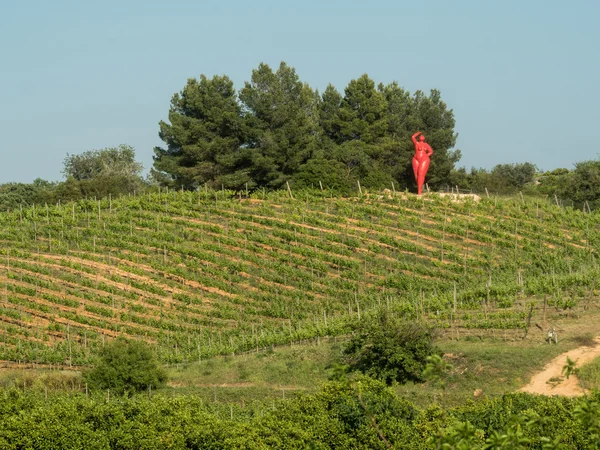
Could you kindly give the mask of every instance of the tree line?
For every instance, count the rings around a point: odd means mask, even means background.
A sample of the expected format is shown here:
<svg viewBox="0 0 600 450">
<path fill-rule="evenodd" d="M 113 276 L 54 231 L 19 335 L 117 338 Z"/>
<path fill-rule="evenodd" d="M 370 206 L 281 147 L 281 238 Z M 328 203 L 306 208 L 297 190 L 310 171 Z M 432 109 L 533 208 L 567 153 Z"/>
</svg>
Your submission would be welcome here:
<svg viewBox="0 0 600 450">
<path fill-rule="evenodd" d="M 300 188 L 324 186 L 341 191 L 355 191 L 358 182 L 366 188 L 390 188 L 393 181 L 399 189 L 412 189 L 415 185 L 411 162 L 414 152 L 411 136 L 415 131 L 423 131 L 435 152 L 428 175 L 428 185 L 435 187 L 448 182 L 450 174 L 460 156 L 460 150 L 452 150 L 456 141 L 454 114 L 443 101 L 439 90 L 433 90 L 427 95 L 419 90 L 412 94 L 395 83 L 377 84 L 366 74 L 350 81 L 341 94 L 331 83 L 321 94 L 300 79 L 294 68 L 283 62 L 275 72 L 266 64 L 261 64 L 252 72 L 250 80 L 237 92 L 227 75 L 188 80 L 182 91 L 173 96 L 168 116 L 169 122 L 161 121 L 159 136 L 167 145 L 155 148 L 153 175 L 161 184 L 176 188 L 193 189 L 203 186 L 236 190 L 263 188 L 278 189 L 288 184 Z"/>
<path fill-rule="evenodd" d="M 53 204 L 89 198 L 102 198 L 112 196 L 126 195 L 151 189 L 154 183 L 150 180 L 142 176 L 143 165 L 135 160 L 135 150 L 130 145 L 120 145 L 115 147 L 86 151 L 80 154 L 66 155 L 63 162 L 63 169 L 64 181 L 52 182 L 37 178 L 31 183 L 8 183 L 0 184 L 0 211 L 14 210 L 22 206 Z"/>
<path fill-rule="evenodd" d="M 0 183 L 0 211 L 14 210 L 22 206 L 52 204 L 88 198 L 102 198 L 110 196 L 131 195 L 167 187 L 175 188 L 175 182 L 159 182 L 160 175 L 155 172 L 146 177 L 142 176 L 143 165 L 135 160 L 135 150 L 127 145 L 87 151 L 65 157 L 63 171 L 64 181 L 50 182 L 39 178 L 30 183 Z M 580 209 L 600 207 L 600 160 L 576 162 L 574 170 L 561 168 L 546 172 L 539 172 L 533 163 L 499 164 L 489 170 L 481 168 L 453 168 L 446 179 L 439 182 L 437 188 L 450 191 L 458 187 L 461 192 L 466 191 L 485 195 L 486 191 L 491 195 L 508 195 L 520 192 L 524 194 L 545 197 L 564 206 L 572 206 Z M 320 188 L 319 182 L 337 194 L 357 195 L 358 191 L 357 185 L 348 185 L 345 189 L 335 184 L 327 185 L 331 180 L 325 166 L 315 185 L 311 183 L 310 187 Z M 319 163 L 314 161 L 315 170 L 319 168 Z M 244 185 L 241 191 L 251 188 Z M 395 184 L 399 190 L 401 184 Z"/>
<path fill-rule="evenodd" d="M 366 74 L 354 79 L 340 92 L 331 84 L 321 93 L 301 81 L 294 68 L 282 62 L 276 71 L 262 63 L 253 71 L 249 80 L 238 92 L 226 74 L 188 79 L 183 89 L 172 97 L 167 121 L 159 121 L 159 135 L 166 145 L 154 148 L 154 163 L 147 178 L 142 176 L 142 165 L 135 161 L 135 151 L 131 146 L 122 145 L 65 156 L 64 162 L 64 181 L 54 182 L 37 179 L 30 183 L 6 183 L 0 185 L 0 211 L 27 205 L 131 194 L 157 188 L 186 189 L 212 188 L 246 192 L 258 189 L 278 189 L 290 185 L 292 189 L 323 188 L 345 195 L 356 195 L 358 183 L 364 188 L 372 190 L 387 188 L 414 191 L 415 185 L 411 162 L 414 152 L 411 136 L 415 131 L 423 131 L 434 151 L 426 180 L 430 189 L 458 189 L 479 193 L 541 195 L 569 206 L 594 209 L 600 206 L 600 160 L 578 162 L 573 170 L 563 168 L 540 173 L 534 163 L 500 164 L 491 169 L 455 167 L 461 156 L 460 150 L 454 148 L 457 137 L 454 115 L 435 88 L 427 95 L 419 90 L 412 94 L 396 83 L 377 84 Z"/>
<path fill-rule="evenodd" d="M 570 206 L 580 209 L 596 209 L 600 207 L 600 159 L 576 162 L 573 170 L 561 168 L 545 172 L 539 172 L 533 163 L 505 164 L 498 164 L 490 170 L 472 168 L 469 172 L 464 168 L 453 170 L 450 176 L 450 186 L 457 186 L 461 189 L 470 190 L 476 193 L 483 194 L 486 190 L 490 193 L 499 194 L 514 194 L 521 192 L 525 194 L 546 197 L 551 201 L 563 206 Z"/>
</svg>

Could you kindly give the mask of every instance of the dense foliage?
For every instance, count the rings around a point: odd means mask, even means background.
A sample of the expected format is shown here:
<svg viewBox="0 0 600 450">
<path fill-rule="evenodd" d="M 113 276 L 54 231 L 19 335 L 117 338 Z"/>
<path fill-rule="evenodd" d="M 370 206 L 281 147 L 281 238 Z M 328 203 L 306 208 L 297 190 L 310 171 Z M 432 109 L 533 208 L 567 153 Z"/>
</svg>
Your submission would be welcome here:
<svg viewBox="0 0 600 450">
<path fill-rule="evenodd" d="M 164 386 L 166 381 L 166 373 L 157 363 L 152 352 L 145 343 L 138 341 L 128 341 L 124 339 L 118 339 L 100 349 L 98 361 L 93 368 L 84 373 L 84 379 L 91 389 L 108 390 L 118 394 L 137 392 L 159 388 Z"/>
<path fill-rule="evenodd" d="M 452 187 L 457 186 L 463 190 L 470 190 L 477 193 L 484 193 L 486 189 L 493 194 L 513 194 L 525 190 L 531 193 L 536 193 L 536 188 L 534 184 L 536 180 L 537 170 L 534 164 L 526 162 L 518 164 L 499 164 L 495 166 L 490 170 L 472 168 L 468 173 L 465 168 L 454 170 L 451 174 L 451 183 Z"/>
<path fill-rule="evenodd" d="M 138 193 L 151 189 L 151 185 L 142 178 L 141 172 L 143 168 L 141 164 L 135 160 L 135 151 L 131 146 L 125 145 L 84 152 L 80 154 L 67 155 L 63 162 L 63 174 L 66 180 L 59 182 L 49 182 L 38 178 L 31 183 L 6 183 L 0 185 L 0 211 L 7 211 L 35 205 L 55 204 L 79 200 L 86 198 L 98 198 L 113 197 Z"/>
<path fill-rule="evenodd" d="M 117 147 L 88 151 L 79 154 L 69 155 L 65 158 L 63 173 L 67 179 L 56 188 L 56 195 L 63 200 L 75 200 L 88 197 L 95 197 L 99 198 L 132 193 L 145 187 L 145 183 L 141 177 L 142 165 L 135 161 L 135 151 L 130 145 L 121 145 Z"/>
<path fill-rule="evenodd" d="M 558 169 L 542 176 L 540 180 L 540 191 L 551 196 L 555 195 L 560 199 L 568 201 L 578 208 L 585 209 L 585 208 L 596 209 L 600 207 L 600 160 L 594 160 L 582 161 L 575 164 L 575 169 L 571 171 L 564 169 Z"/>
<path fill-rule="evenodd" d="M 0 390 L 0 446 L 4 449 L 189 449 L 265 449 L 270 448 L 287 449 L 310 448 L 325 450 L 346 448 L 367 449 L 434 449 L 438 448 L 475 449 L 599 449 L 599 395 L 578 399 L 536 396 L 525 394 L 508 394 L 493 400 L 483 400 L 447 410 L 435 405 L 420 411 L 408 401 L 399 397 L 382 383 L 366 378 L 351 381 L 343 380 L 327 384 L 317 393 L 288 400 L 244 405 L 239 403 L 224 404 L 206 403 L 194 396 L 168 397 L 139 395 L 132 398 L 109 398 L 105 395 L 86 396 L 82 394 L 53 396 L 47 399 L 33 392 L 23 393 L 16 390 Z"/>
<path fill-rule="evenodd" d="M 330 84 L 322 95 L 301 80 L 293 68 L 282 62 L 276 72 L 264 63 L 252 72 L 251 78 L 237 94 L 229 77 L 217 75 L 210 79 L 203 75 L 197 80 L 191 78 L 181 92 L 173 96 L 169 113 L 169 123 L 160 121 L 160 136 L 167 148 L 155 148 L 154 177 L 163 184 L 175 188 L 193 189 L 206 184 L 212 187 L 232 189 L 280 188 L 288 182 L 294 187 L 316 187 L 320 184 L 346 192 L 355 191 L 358 181 L 366 188 L 390 187 L 393 180 L 400 189 L 414 187 L 410 161 L 414 152 L 410 136 L 417 131 L 423 131 L 435 151 L 428 176 L 430 186 L 438 186 L 448 182 L 450 172 L 460 157 L 460 151 L 452 151 L 456 139 L 454 115 L 442 100 L 439 90 L 432 90 L 429 96 L 419 91 L 411 95 L 396 83 L 376 85 L 366 74 L 349 82 L 342 95 Z"/>
<path fill-rule="evenodd" d="M 537 172 L 536 166 L 532 163 L 506 164 L 498 164 L 490 170 L 473 168 L 468 172 L 465 167 L 456 169 L 451 172 L 447 189 L 457 187 L 462 191 L 469 191 L 481 194 L 492 194 L 515 194 L 520 191 L 527 194 L 548 198 L 558 204 L 584 210 L 592 210 L 600 207 L 600 160 L 577 161 L 573 170 L 561 168 L 545 172 Z"/>
<path fill-rule="evenodd" d="M 52 183 L 41 179 L 37 179 L 30 183 L 6 183 L 0 185 L 0 211 L 5 211 L 17 209 L 20 207 L 30 206 L 36 204 L 55 203 L 55 197 L 54 193 L 58 183 Z"/>
<path fill-rule="evenodd" d="M 439 352 L 434 343 L 434 330 L 422 324 L 401 320 L 383 311 L 358 323 L 352 337 L 344 349 L 345 361 L 352 370 L 358 370 L 365 374 L 390 384 L 394 382 L 404 383 L 410 381 L 417 382 L 422 381 L 422 374 L 425 368 L 428 357 Z"/>
</svg>

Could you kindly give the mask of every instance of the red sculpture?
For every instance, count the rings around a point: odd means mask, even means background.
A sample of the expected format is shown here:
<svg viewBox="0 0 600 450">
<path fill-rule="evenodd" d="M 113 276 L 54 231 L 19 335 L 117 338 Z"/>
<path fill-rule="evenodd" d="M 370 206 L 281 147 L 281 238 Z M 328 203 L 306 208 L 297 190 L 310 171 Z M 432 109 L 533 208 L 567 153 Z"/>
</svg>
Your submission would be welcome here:
<svg viewBox="0 0 600 450">
<path fill-rule="evenodd" d="M 418 190 L 418 195 L 421 195 L 422 191 L 422 187 L 425 180 L 425 176 L 430 166 L 430 157 L 433 153 L 431 146 L 425 142 L 425 137 L 422 132 L 417 132 L 412 135 L 412 140 L 415 147 L 415 154 L 412 161 L 413 170 Z M 420 135 L 419 140 L 416 137 Z"/>
</svg>

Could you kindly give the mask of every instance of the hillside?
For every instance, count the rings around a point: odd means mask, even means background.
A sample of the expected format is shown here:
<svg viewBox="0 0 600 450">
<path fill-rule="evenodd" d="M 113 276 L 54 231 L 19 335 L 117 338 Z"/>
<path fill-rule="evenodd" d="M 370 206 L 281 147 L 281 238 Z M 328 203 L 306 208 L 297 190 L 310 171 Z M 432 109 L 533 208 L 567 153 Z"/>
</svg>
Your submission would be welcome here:
<svg viewBox="0 0 600 450">
<path fill-rule="evenodd" d="M 202 191 L 161 193 L 15 210 L 0 215 L 1 261 L 0 360 L 52 364 L 85 364 L 103 342 L 122 335 L 150 342 L 162 362 L 196 361 L 212 355 L 232 353 L 319 336 L 347 333 L 352 323 L 377 308 L 387 308 L 404 317 L 430 321 L 453 335 L 501 332 L 505 338 L 523 335 L 530 313 L 536 317 L 547 307 L 566 309 L 581 306 L 594 294 L 600 272 L 597 263 L 600 234 L 598 214 L 559 208 L 545 201 L 519 198 L 454 201 L 434 194 L 419 198 L 412 195 L 369 195 L 351 199 L 333 198 L 322 192 L 297 192 L 293 200 L 287 192 L 257 193 L 246 199 L 229 192 Z"/>
</svg>

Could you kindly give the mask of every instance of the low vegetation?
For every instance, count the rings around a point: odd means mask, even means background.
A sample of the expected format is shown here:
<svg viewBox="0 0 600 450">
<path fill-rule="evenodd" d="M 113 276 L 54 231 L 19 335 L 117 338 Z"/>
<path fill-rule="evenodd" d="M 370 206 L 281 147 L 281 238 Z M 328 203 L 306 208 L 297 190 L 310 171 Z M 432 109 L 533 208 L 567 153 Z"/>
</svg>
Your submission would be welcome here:
<svg viewBox="0 0 600 450">
<path fill-rule="evenodd" d="M 364 377 L 329 382 L 315 393 L 279 401 L 223 404 L 207 403 L 194 396 L 168 397 L 142 394 L 128 398 L 109 398 L 105 396 L 63 395 L 48 400 L 33 392 L 24 393 L 14 390 L 0 390 L 0 444 L 1 448 L 124 449 L 218 449 L 241 448 L 255 449 L 278 448 L 284 449 L 307 448 L 331 449 L 344 448 L 382 449 L 397 448 L 425 449 L 446 448 L 492 449 L 531 448 L 598 449 L 599 418 L 598 395 L 579 399 L 552 398 L 522 394 L 508 394 L 493 400 L 484 400 L 453 408 L 443 408 L 435 405 L 422 409 L 399 397 L 383 383 Z"/>
<path fill-rule="evenodd" d="M 373 378 L 379 379 L 389 384 L 395 383 L 418 382 L 423 380 L 423 373 L 429 356 L 442 353 L 434 345 L 434 331 L 423 324 L 416 324 L 400 320 L 383 311 L 377 315 L 360 322 L 344 350 L 344 362 L 348 364 L 350 369 L 359 371 Z"/>
<path fill-rule="evenodd" d="M 126 394 L 160 388 L 166 384 L 167 376 L 163 369 L 157 364 L 150 348 L 142 342 L 136 341 L 127 341 L 123 339 L 119 339 L 105 346 L 100 352 L 97 363 L 90 369 L 85 371 L 83 378 L 86 384 L 86 388 L 112 392 L 118 394 Z"/>
<path fill-rule="evenodd" d="M 587 389 L 600 389 L 600 358 L 596 358 L 596 359 L 588 363 L 581 366 L 578 370 L 577 375 L 581 381 L 583 387 Z"/>
<path fill-rule="evenodd" d="M 397 318 L 427 323 L 446 335 L 520 336 L 551 310 L 585 309 L 597 291 L 599 230 L 596 214 L 570 210 L 540 201 L 517 198 L 456 202 L 442 196 L 366 195 L 356 199 L 333 198 L 321 191 L 264 194 L 260 192 L 244 199 L 229 192 L 204 190 L 197 192 L 169 192 L 14 210 L 0 215 L 2 303 L 0 307 L 0 359 L 20 362 L 72 365 L 89 364 L 105 344 L 119 336 L 148 343 L 158 361 L 172 363 L 199 361 L 214 355 L 239 353 L 324 336 L 348 334 L 358 322 L 382 309 Z"/>
</svg>

